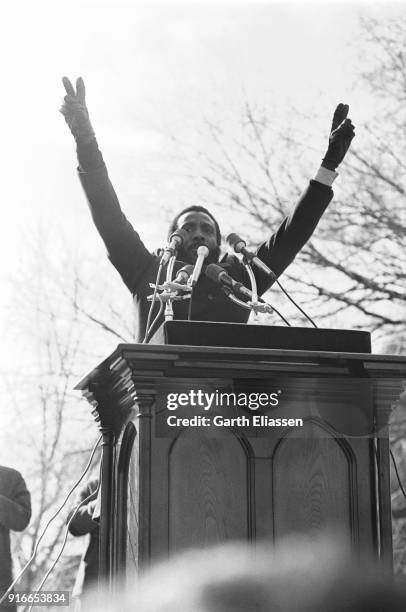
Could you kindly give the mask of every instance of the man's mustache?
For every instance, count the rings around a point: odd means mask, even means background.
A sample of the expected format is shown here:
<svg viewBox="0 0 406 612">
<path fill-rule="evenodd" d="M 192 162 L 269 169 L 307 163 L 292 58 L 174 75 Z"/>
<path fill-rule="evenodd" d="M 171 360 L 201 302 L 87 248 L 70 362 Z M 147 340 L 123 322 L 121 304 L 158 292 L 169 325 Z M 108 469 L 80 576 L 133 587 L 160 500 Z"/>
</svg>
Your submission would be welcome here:
<svg viewBox="0 0 406 612">
<path fill-rule="evenodd" d="M 206 242 L 207 241 L 201 240 L 196 240 L 195 242 L 194 240 L 188 248 L 192 249 L 197 248 L 200 246 L 208 246 Z"/>
</svg>

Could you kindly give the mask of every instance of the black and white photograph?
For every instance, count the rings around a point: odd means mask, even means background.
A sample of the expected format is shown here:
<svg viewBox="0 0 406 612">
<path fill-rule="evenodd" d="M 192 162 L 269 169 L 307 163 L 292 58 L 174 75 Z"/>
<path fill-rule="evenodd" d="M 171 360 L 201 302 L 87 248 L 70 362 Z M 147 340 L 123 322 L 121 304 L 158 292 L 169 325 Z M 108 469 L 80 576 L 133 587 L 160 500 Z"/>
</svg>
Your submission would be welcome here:
<svg viewBox="0 0 406 612">
<path fill-rule="evenodd" d="M 188 0 L 72 0 L 68 3 L 18 0 L 3 7 L 0 43 L 2 58 L 2 223 L 0 227 L 0 611 L 154 612 L 405 612 L 406 600 L 406 2 L 357 0 Z"/>
</svg>

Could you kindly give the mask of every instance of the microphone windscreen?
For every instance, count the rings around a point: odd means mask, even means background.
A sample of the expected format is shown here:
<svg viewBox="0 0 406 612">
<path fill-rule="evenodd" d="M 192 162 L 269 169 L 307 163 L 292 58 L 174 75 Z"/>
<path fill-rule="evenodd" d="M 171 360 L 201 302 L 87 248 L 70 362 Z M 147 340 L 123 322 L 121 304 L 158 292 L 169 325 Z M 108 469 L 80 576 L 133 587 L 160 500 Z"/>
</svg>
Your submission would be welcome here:
<svg viewBox="0 0 406 612">
<path fill-rule="evenodd" d="M 216 264 L 212 263 L 213 264 L 210 264 L 206 267 L 205 272 L 206 276 L 215 282 L 219 282 L 219 277 L 221 273 L 222 273 L 226 271 L 220 266 Z"/>
<path fill-rule="evenodd" d="M 174 238 L 178 241 L 178 246 L 180 246 L 184 244 L 187 233 L 186 231 L 180 228 L 175 231 L 170 237 L 170 243 Z"/>
<path fill-rule="evenodd" d="M 244 247 L 246 245 L 245 241 L 238 235 L 236 233 L 232 233 L 227 236 L 226 241 L 230 247 L 231 246 L 236 252 L 240 252 L 237 245 L 241 242 Z"/>
<path fill-rule="evenodd" d="M 209 252 L 209 250 L 207 246 L 203 245 L 200 245 L 197 250 L 197 254 L 198 256 L 202 256 L 205 258 L 208 256 Z"/>
<path fill-rule="evenodd" d="M 191 264 L 186 264 L 186 265 L 179 269 L 176 274 L 175 281 L 176 282 L 182 282 L 182 280 L 185 284 L 192 275 L 194 268 L 195 267 Z"/>
<path fill-rule="evenodd" d="M 186 265 L 179 269 L 178 272 L 184 272 L 188 274 L 189 276 L 192 274 L 194 267 L 192 264 L 186 264 Z"/>
</svg>

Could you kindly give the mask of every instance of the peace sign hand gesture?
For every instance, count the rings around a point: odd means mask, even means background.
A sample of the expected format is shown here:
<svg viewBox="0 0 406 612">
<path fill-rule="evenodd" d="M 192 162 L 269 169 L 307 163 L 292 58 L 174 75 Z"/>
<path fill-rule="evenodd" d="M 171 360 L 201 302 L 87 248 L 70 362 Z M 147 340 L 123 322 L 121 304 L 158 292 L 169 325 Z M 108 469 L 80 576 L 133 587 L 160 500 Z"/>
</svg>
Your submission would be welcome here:
<svg viewBox="0 0 406 612">
<path fill-rule="evenodd" d="M 348 105 L 340 103 L 334 112 L 328 148 L 322 163 L 323 166 L 334 171 L 343 160 L 349 148 L 354 135 L 354 127 L 350 119 L 347 117 L 349 109 Z"/>
<path fill-rule="evenodd" d="M 62 81 L 67 95 L 65 95 L 63 104 L 60 111 L 64 116 L 67 123 L 76 141 L 81 144 L 89 142 L 94 138 L 95 134 L 89 119 L 89 114 L 85 100 L 85 86 L 82 78 L 80 76 L 76 82 L 76 92 L 71 82 L 67 77 L 63 77 Z"/>
</svg>

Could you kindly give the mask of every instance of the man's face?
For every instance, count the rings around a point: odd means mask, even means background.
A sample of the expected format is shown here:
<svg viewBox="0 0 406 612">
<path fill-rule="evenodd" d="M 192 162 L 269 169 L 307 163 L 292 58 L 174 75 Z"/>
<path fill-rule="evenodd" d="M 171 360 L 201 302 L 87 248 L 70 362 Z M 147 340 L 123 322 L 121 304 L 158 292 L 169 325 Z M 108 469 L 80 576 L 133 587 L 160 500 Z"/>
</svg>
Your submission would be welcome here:
<svg viewBox="0 0 406 612">
<path fill-rule="evenodd" d="M 220 254 L 220 249 L 217 243 L 215 223 L 210 216 L 205 213 L 192 211 L 184 214 L 179 217 L 177 225 L 177 229 L 182 229 L 187 234 L 183 244 L 178 251 L 178 258 L 183 261 L 190 264 L 194 264 L 197 257 L 197 250 L 199 246 L 204 245 L 209 249 L 209 254 L 205 262 L 217 262 Z"/>
</svg>

